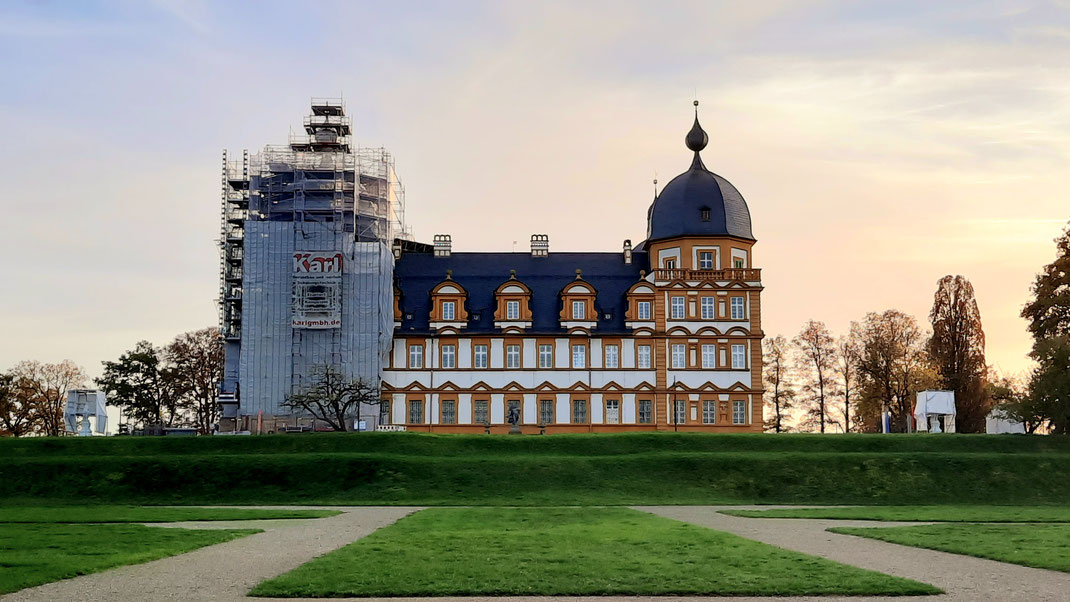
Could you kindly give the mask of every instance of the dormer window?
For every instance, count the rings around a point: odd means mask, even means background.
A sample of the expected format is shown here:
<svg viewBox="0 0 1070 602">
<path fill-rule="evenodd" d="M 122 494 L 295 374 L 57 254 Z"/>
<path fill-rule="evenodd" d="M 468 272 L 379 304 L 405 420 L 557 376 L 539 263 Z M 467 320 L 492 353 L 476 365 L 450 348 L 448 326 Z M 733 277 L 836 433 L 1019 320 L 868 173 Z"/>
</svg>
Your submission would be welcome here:
<svg viewBox="0 0 1070 602">
<path fill-rule="evenodd" d="M 508 280 L 499 286 L 495 292 L 495 309 L 494 314 L 495 326 L 509 332 L 520 332 L 532 326 L 531 300 L 531 290 L 516 278 L 514 271 Z"/>
<path fill-rule="evenodd" d="M 562 303 L 560 315 L 561 325 L 567 329 L 580 328 L 589 330 L 596 327 L 600 313 L 595 307 L 596 291 L 586 282 L 582 280 L 577 269 L 577 279 L 565 287 L 561 293 Z"/>
<path fill-rule="evenodd" d="M 455 281 L 449 277 L 433 289 L 431 294 L 432 298 L 431 310 L 429 318 L 429 324 L 432 329 L 451 328 L 457 329 L 466 327 L 469 317 L 465 307 L 467 292 Z"/>
<path fill-rule="evenodd" d="M 711 219 L 711 211 L 709 207 L 704 207 L 700 209 L 700 217 L 701 221 L 705 222 L 709 222 Z"/>
<path fill-rule="evenodd" d="M 631 287 L 627 294 L 627 308 L 625 312 L 625 323 L 628 328 L 653 328 L 653 312 L 655 300 L 655 291 L 644 281 L 640 281 Z"/>
<path fill-rule="evenodd" d="M 586 302 L 577 300 L 572 302 L 572 320 L 585 320 L 586 318 L 585 312 Z"/>
</svg>

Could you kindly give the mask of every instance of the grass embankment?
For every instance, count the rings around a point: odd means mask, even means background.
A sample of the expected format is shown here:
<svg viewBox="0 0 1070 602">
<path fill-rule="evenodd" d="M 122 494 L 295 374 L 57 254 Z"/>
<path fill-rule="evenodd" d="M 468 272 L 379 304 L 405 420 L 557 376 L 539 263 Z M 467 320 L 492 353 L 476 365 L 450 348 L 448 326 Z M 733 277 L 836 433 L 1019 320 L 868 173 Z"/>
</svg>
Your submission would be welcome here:
<svg viewBox="0 0 1070 602">
<path fill-rule="evenodd" d="M 822 595 L 939 594 L 932 586 L 848 566 L 691 525 L 622 508 L 471 508 L 425 510 L 256 587 L 251 595 L 280 597 L 539 595 Z"/>
<path fill-rule="evenodd" d="M 942 522 L 998 523 L 1070 523 L 1070 506 L 996 506 L 948 505 L 944 506 L 871 506 L 865 507 L 750 510 L 723 510 L 723 514 L 752 518 L 785 518 L 896 521 Z"/>
<path fill-rule="evenodd" d="M 205 546 L 227 541 L 260 531 L 256 530 L 192 530 L 148 527 L 139 525 L 4 524 L 0 525 L 0 594 L 9 593 L 24 588 L 91 573 L 118 566 L 141 563 L 193 550 Z"/>
<path fill-rule="evenodd" d="M 88 506 L 12 506 L 0 507 L 0 523 L 54 523 L 162 523 L 192 521 L 219 521 L 322 518 L 337 515 L 340 511 L 326 510 L 281 510 L 271 509 L 147 507 L 104 505 Z"/>
<path fill-rule="evenodd" d="M 850 435 L 721 435 L 654 433 L 537 436 L 435 435 L 408 433 L 363 433 L 359 434 L 176 438 L 71 438 L 0 441 L 0 500 L 9 503 L 76 503 L 277 504 L 562 505 L 767 503 L 868 504 L 970 503 L 1009 504 L 1059 504 L 1070 498 L 1070 438 L 924 435 L 900 436 Z"/>
<path fill-rule="evenodd" d="M 828 529 L 832 532 L 865 537 L 905 545 L 983 558 L 1038 568 L 1070 572 L 1070 524 L 940 524 L 917 526 L 882 528 L 853 528 L 843 527 Z"/>
</svg>

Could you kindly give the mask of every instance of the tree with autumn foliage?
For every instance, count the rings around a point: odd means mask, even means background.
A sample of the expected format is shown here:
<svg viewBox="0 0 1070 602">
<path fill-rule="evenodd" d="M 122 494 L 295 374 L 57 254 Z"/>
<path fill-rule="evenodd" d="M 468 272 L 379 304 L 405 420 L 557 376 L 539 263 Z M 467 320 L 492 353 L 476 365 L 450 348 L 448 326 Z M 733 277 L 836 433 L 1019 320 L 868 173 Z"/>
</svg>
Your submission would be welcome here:
<svg viewBox="0 0 1070 602">
<path fill-rule="evenodd" d="M 1028 394 L 1035 413 L 1045 416 L 1053 434 L 1070 434 L 1070 224 L 1056 240 L 1056 259 L 1038 274 L 1032 287 L 1032 299 L 1023 309 L 1021 314 L 1028 322 L 1028 327 L 1035 340 L 1030 356 L 1038 363 L 1030 378 Z"/>
<path fill-rule="evenodd" d="M 58 436 L 65 431 L 64 412 L 69 390 L 85 387 L 87 377 L 82 369 L 69 359 L 56 363 L 47 363 L 36 361 L 25 361 L 18 363 L 4 379 L 6 395 L 0 407 L 0 420 L 4 431 L 15 436 L 33 433 L 48 436 Z"/>
<path fill-rule="evenodd" d="M 930 316 L 933 331 L 926 347 L 940 378 L 940 389 L 954 391 L 956 408 L 956 432 L 985 432 L 985 419 L 992 407 L 986 384 L 987 365 L 985 358 L 985 337 L 973 287 L 966 277 L 946 275 L 938 281 Z"/>
<path fill-rule="evenodd" d="M 200 434 L 209 434 L 219 417 L 217 398 L 219 384 L 222 379 L 224 359 L 223 341 L 218 328 L 209 327 L 195 331 L 188 332 L 178 335 L 162 352 L 173 378 L 179 400 L 178 404 L 188 412 Z"/>
<path fill-rule="evenodd" d="M 916 392 L 933 387 L 938 381 L 938 377 L 924 348 L 924 338 L 915 318 L 897 310 L 887 310 L 881 313 L 869 312 L 859 326 L 861 349 L 858 365 L 860 379 L 859 398 L 856 407 L 856 420 L 860 431 L 879 432 L 881 428 L 881 413 L 887 411 L 891 418 L 891 429 L 894 433 L 907 431 Z"/>
<path fill-rule="evenodd" d="M 764 377 L 768 402 L 772 410 L 771 415 L 765 421 L 765 430 L 777 433 L 787 432 L 789 428 L 786 422 L 787 414 L 794 406 L 796 395 L 790 376 L 792 370 L 790 357 L 791 344 L 781 335 L 764 339 Z"/>
</svg>

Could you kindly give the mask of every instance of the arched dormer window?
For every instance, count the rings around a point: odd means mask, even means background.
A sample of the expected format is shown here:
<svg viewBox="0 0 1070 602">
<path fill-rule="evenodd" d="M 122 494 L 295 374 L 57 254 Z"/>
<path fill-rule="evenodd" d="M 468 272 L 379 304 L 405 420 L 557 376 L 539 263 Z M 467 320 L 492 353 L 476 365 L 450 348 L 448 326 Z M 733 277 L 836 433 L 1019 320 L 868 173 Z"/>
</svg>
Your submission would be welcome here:
<svg viewBox="0 0 1070 602">
<path fill-rule="evenodd" d="M 515 271 L 511 271 L 511 278 L 498 287 L 495 292 L 495 304 L 494 322 L 496 327 L 508 330 L 512 330 L 530 328 L 533 320 L 530 307 L 531 289 L 515 278 Z"/>
<path fill-rule="evenodd" d="M 625 316 L 626 326 L 633 329 L 654 327 L 655 293 L 653 288 L 644 280 L 632 285 L 627 294 L 627 308 Z"/>
<path fill-rule="evenodd" d="M 593 329 L 597 326 L 598 315 L 595 307 L 596 291 L 591 285 L 582 279 L 581 273 L 578 269 L 576 279 L 565 286 L 561 293 L 562 307 L 560 314 L 561 326 L 567 329 L 578 328 Z"/>
<path fill-rule="evenodd" d="M 432 289 L 431 295 L 431 307 L 429 319 L 429 324 L 432 329 L 451 328 L 460 329 L 467 327 L 468 314 L 464 305 L 467 298 L 467 291 L 459 284 L 451 279 L 451 275 L 447 271 L 447 279 Z"/>
</svg>

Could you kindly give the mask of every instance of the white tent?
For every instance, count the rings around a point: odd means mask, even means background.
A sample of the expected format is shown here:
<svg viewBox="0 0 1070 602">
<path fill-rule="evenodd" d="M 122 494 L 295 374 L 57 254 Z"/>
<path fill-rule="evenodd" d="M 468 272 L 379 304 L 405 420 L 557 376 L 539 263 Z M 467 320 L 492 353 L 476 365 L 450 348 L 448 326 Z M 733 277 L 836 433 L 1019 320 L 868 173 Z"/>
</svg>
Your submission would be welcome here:
<svg viewBox="0 0 1070 602">
<path fill-rule="evenodd" d="M 96 432 L 102 435 L 106 433 L 107 423 L 106 398 L 104 392 L 95 390 L 76 389 L 69 391 L 65 412 L 65 423 L 69 432 L 82 436 L 92 436 L 90 421 L 92 417 Z"/>
<path fill-rule="evenodd" d="M 930 431 L 934 433 L 946 432 L 955 433 L 955 419 L 956 413 L 954 391 L 922 391 L 917 393 L 916 404 L 914 410 L 914 416 L 916 424 L 916 431 L 921 432 Z"/>
<path fill-rule="evenodd" d="M 1025 434 L 1026 432 L 1024 424 L 1009 417 L 1001 408 L 997 407 L 992 410 L 986 417 L 986 433 L 991 434 Z"/>
</svg>

